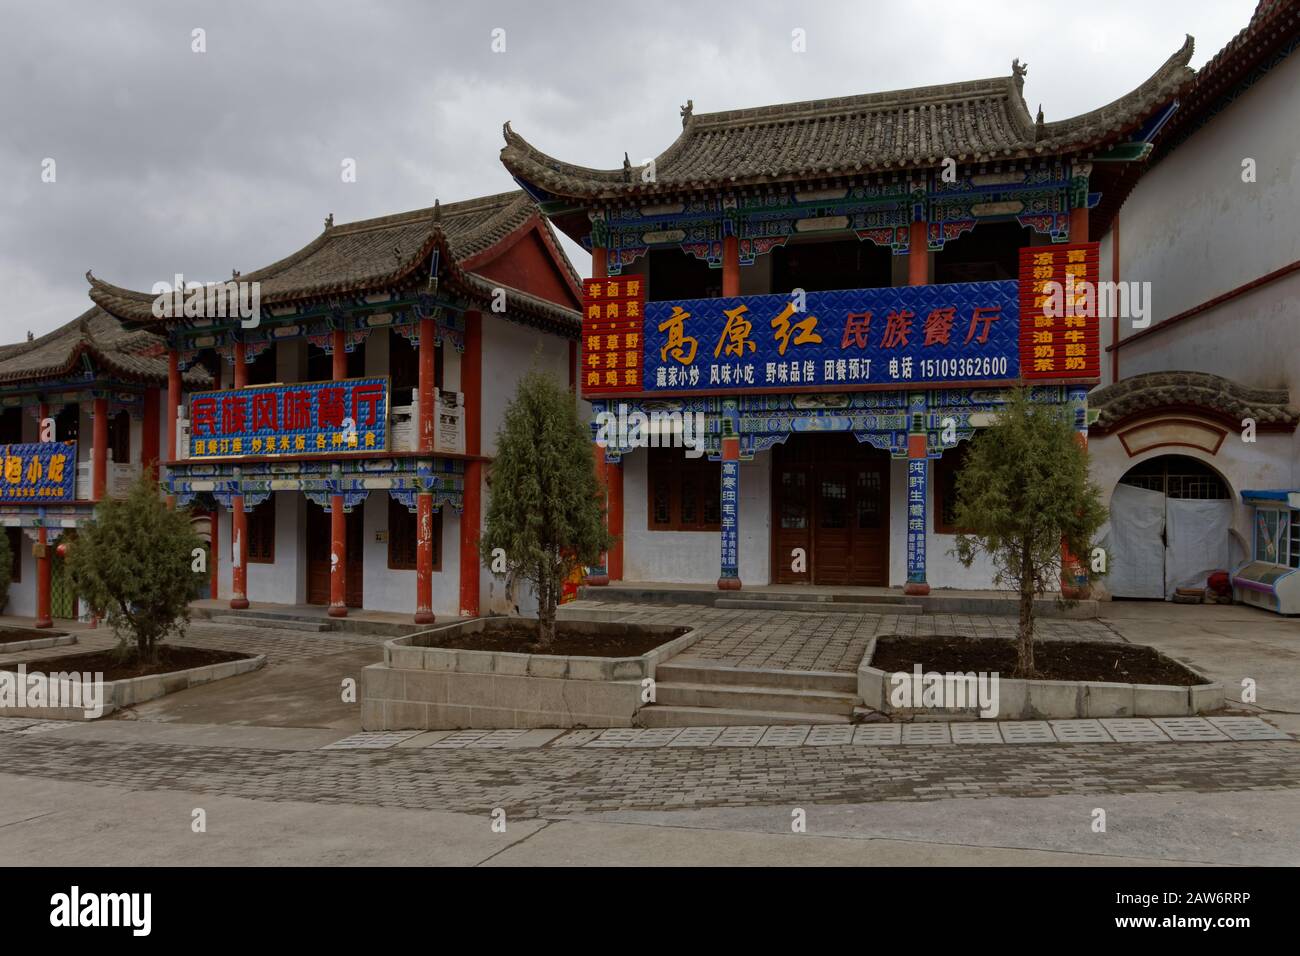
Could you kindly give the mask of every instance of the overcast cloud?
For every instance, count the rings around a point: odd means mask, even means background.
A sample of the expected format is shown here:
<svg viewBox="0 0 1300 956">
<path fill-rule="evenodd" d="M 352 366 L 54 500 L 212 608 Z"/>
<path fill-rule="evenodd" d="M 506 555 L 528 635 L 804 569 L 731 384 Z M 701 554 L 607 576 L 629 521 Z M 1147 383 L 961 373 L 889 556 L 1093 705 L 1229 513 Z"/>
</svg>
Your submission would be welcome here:
<svg viewBox="0 0 1300 956">
<path fill-rule="evenodd" d="M 139 290 L 182 271 L 189 279 L 217 279 L 259 268 L 311 241 L 331 211 L 339 223 L 507 190 L 515 185 L 498 160 L 504 120 L 537 146 L 567 161 L 605 168 L 620 166 L 625 149 L 635 164 L 664 150 L 680 132 L 678 106 L 693 98 L 696 113 L 1006 75 L 1014 56 L 1029 64 L 1025 98 L 1051 122 L 1103 105 L 1139 84 L 1192 33 L 1198 68 L 1249 20 L 1255 0 L 1032 2 L 682 2 L 569 3 L 397 2 L 6 2 L 0 8 L 0 279 L 5 295 L 0 342 L 48 331 L 89 308 L 84 272 Z M 791 52 L 791 30 L 806 30 L 807 53 Z M 356 159 L 357 182 L 341 182 L 343 159 Z M 193 29 L 205 29 L 207 53 L 191 52 Z M 57 182 L 42 183 L 42 161 L 55 159 Z M 586 275 L 590 258 L 568 242 L 576 267 Z M 506 52 L 491 51 L 493 28 L 505 29 Z"/>
</svg>

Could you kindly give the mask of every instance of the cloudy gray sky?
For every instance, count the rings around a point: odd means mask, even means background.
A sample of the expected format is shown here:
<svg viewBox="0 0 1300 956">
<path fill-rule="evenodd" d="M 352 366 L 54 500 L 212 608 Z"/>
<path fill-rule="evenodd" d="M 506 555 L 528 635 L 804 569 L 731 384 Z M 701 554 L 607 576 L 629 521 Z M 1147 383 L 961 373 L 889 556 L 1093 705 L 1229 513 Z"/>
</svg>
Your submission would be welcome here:
<svg viewBox="0 0 1300 956">
<path fill-rule="evenodd" d="M 1051 121 L 1101 106 L 1139 84 L 1192 33 L 1198 68 L 1249 20 L 1255 0 L 1126 0 L 987 2 L 717 2 L 581 3 L 369 0 L 305 2 L 21 2 L 3 0 L 0 69 L 0 285 L 6 292 L 0 342 L 49 331 L 88 308 L 84 272 L 142 290 L 179 272 L 200 281 L 258 268 L 309 243 L 331 211 L 338 223 L 506 190 L 515 185 L 497 159 L 504 120 L 537 146 L 570 162 L 619 167 L 625 149 L 635 163 L 663 151 L 680 132 L 678 106 L 691 97 L 699 112 L 1008 75 L 1013 56 L 1029 64 L 1025 98 Z M 345 158 L 356 160 L 356 182 L 344 184 L 339 173 Z M 806 53 L 791 50 L 794 29 L 806 30 Z M 195 28 L 206 32 L 206 53 L 191 52 Z M 576 267 L 586 274 L 590 258 L 569 243 Z M 504 29 L 505 52 L 492 52 L 492 32 Z M 45 159 L 54 159 L 55 182 L 41 181 Z"/>
</svg>

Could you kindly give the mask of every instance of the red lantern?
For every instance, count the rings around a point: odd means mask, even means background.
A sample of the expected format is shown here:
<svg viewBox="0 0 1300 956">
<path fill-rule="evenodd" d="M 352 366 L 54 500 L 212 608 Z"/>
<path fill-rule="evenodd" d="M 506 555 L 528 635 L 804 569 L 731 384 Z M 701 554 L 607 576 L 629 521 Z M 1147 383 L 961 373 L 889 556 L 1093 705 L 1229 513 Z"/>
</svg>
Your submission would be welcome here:
<svg viewBox="0 0 1300 956">
<path fill-rule="evenodd" d="M 56 547 L 56 552 L 58 556 L 62 557 L 66 557 L 67 553 L 67 545 L 64 543 L 59 543 Z"/>
</svg>

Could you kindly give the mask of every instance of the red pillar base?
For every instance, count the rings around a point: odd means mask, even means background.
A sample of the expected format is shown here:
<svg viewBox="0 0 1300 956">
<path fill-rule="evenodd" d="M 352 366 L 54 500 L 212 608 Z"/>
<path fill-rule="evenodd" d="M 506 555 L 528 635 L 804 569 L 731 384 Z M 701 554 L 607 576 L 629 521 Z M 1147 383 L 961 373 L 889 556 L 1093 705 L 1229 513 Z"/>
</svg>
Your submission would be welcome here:
<svg viewBox="0 0 1300 956">
<path fill-rule="evenodd" d="M 717 586 L 718 590 L 726 590 L 733 591 L 742 589 L 742 581 L 737 577 L 723 577 L 718 579 Z"/>
<path fill-rule="evenodd" d="M 586 576 L 584 584 L 592 586 L 605 586 L 609 585 L 610 581 L 608 574 L 603 573 L 601 574 Z"/>
<path fill-rule="evenodd" d="M 421 625 L 431 624 L 435 622 L 435 615 L 429 611 L 417 611 L 413 617 L 414 623 Z"/>
<path fill-rule="evenodd" d="M 348 608 L 345 606 L 337 606 L 331 605 L 328 609 L 328 616 L 338 618 L 348 617 Z"/>
<path fill-rule="evenodd" d="M 249 608 L 250 602 L 246 599 L 248 598 L 239 597 L 235 598 L 232 598 L 229 603 L 230 608 L 240 610 Z"/>
<path fill-rule="evenodd" d="M 909 582 L 904 585 L 903 591 L 905 595 L 914 596 L 924 596 L 929 594 L 931 589 L 928 583 L 920 582 Z"/>
</svg>

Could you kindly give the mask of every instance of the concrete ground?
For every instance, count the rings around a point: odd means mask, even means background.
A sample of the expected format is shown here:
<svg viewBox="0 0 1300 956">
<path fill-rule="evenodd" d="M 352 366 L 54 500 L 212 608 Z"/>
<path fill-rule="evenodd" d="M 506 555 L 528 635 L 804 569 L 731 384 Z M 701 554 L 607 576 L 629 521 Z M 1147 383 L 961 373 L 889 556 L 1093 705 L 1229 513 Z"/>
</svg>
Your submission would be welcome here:
<svg viewBox="0 0 1300 956">
<path fill-rule="evenodd" d="M 611 864 L 950 864 L 955 865 L 1300 864 L 1300 744 L 1292 740 L 1210 743 L 887 748 L 883 747 L 465 750 L 401 748 L 371 751 L 319 749 L 359 730 L 359 705 L 343 701 L 343 681 L 380 658 L 381 636 L 317 633 L 195 622 L 185 643 L 268 654 L 265 669 L 142 704 L 95 723 L 0 723 L 0 864 L 284 864 L 399 863 L 464 865 Z M 1238 689 L 1243 676 L 1258 680 L 1260 708 L 1244 707 L 1292 733 L 1300 730 L 1300 623 L 1244 607 L 1112 602 L 1097 621 L 1052 621 L 1049 639 L 1081 633 L 1151 644 Z M 1006 621 L 938 615 L 892 622 L 877 615 L 821 615 L 690 608 L 711 634 L 692 650 L 719 658 L 772 659 L 795 669 L 832 662 L 845 669 L 864 634 L 897 625 L 999 634 Z M 78 628 L 79 646 L 7 654 L 0 661 L 54 657 L 110 645 L 111 634 Z M 192 832 L 193 810 L 206 812 L 206 833 Z M 790 831 L 797 810 L 806 818 L 806 833 Z M 505 812 L 505 833 L 492 829 L 496 809 Z M 1106 813 L 1106 832 L 1092 830 L 1098 809 Z"/>
</svg>

